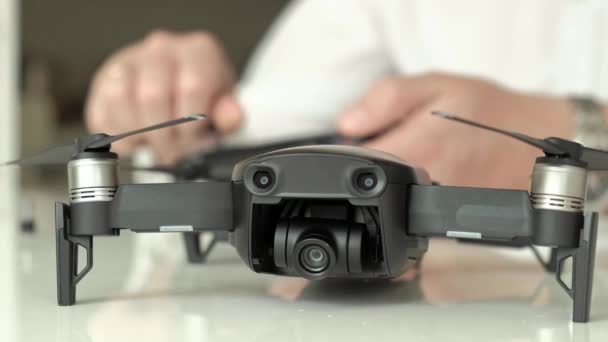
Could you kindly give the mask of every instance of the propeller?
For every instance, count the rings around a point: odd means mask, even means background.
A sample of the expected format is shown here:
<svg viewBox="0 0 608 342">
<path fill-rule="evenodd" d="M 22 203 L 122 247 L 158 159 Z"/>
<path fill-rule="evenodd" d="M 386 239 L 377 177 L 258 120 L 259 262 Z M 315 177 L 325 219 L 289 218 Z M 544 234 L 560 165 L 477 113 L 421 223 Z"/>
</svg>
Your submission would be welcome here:
<svg viewBox="0 0 608 342">
<path fill-rule="evenodd" d="M 586 163 L 588 170 L 596 171 L 603 170 L 608 170 L 608 152 L 606 151 L 589 148 L 582 145 L 576 142 L 556 137 L 551 137 L 543 139 L 534 138 L 523 134 L 500 129 L 482 124 L 440 111 L 433 111 L 432 114 L 439 117 L 504 135 L 541 149 L 547 157 L 569 159 Z"/>
<path fill-rule="evenodd" d="M 53 165 L 66 164 L 75 154 L 86 152 L 108 152 L 111 144 L 117 141 L 133 135 L 139 134 L 194 121 L 207 118 L 202 114 L 195 114 L 143 128 L 115 135 L 101 134 L 95 134 L 76 139 L 73 143 L 55 146 L 33 155 L 5 163 L 4 165 Z"/>
<path fill-rule="evenodd" d="M 251 157 L 276 150 L 297 146 L 327 144 L 337 144 L 341 143 L 352 144 L 358 144 L 358 141 L 350 141 L 345 139 L 335 132 L 322 134 L 255 145 L 227 146 L 219 146 L 213 149 L 199 152 L 186 157 L 178 161 L 173 166 L 160 166 L 144 167 L 130 166 L 121 168 L 133 171 L 158 172 L 169 174 L 174 176 L 179 179 L 211 178 L 221 180 L 230 179 L 233 168 L 237 163 Z"/>
</svg>

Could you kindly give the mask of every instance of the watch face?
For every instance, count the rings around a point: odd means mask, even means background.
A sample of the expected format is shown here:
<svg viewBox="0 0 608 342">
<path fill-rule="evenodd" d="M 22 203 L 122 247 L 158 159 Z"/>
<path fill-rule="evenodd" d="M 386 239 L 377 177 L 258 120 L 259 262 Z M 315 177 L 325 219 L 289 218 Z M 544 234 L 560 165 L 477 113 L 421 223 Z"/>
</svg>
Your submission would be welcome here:
<svg viewBox="0 0 608 342">
<path fill-rule="evenodd" d="M 574 140 L 588 147 L 603 149 L 608 149 L 608 126 L 606 123 L 602 107 L 594 100 L 590 98 L 576 97 L 572 97 L 570 100 L 573 106 L 574 118 L 575 123 Z"/>
<path fill-rule="evenodd" d="M 604 214 L 608 213 L 608 198 L 605 196 L 608 191 L 608 172 L 594 172 L 588 174 L 588 180 L 586 197 L 588 201 L 597 201 L 601 209 L 600 212 Z"/>
</svg>

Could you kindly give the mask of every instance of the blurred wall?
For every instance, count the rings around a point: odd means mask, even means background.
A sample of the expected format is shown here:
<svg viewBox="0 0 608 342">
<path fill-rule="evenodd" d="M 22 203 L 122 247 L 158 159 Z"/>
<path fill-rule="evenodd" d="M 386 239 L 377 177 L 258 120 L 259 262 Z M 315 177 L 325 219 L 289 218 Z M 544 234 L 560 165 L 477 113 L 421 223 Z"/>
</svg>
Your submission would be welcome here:
<svg viewBox="0 0 608 342">
<path fill-rule="evenodd" d="M 1 167 L 0 172 L 0 306 L 0 341 L 14 341 L 16 337 L 15 322 L 15 300 L 16 296 L 15 273 L 15 250 L 17 225 L 16 220 L 16 173 L 13 168 Z M 16 80 L 17 70 L 17 0 L 0 0 L 0 162 L 15 158 L 17 114 L 16 101 L 17 84 Z"/>
<path fill-rule="evenodd" d="M 89 81 L 95 69 L 111 52 L 124 45 L 142 37 L 148 32 L 157 28 L 165 28 L 178 31 L 199 30 L 207 30 L 215 32 L 226 45 L 230 57 L 240 70 L 246 62 L 252 50 L 269 25 L 287 1 L 279 0 L 254 1 L 248 0 L 183 0 L 171 1 L 149 0 L 136 0 L 120 1 L 116 0 L 94 1 L 68 0 L 22 0 L 22 48 L 27 58 L 43 58 L 50 62 L 55 75 L 61 75 L 60 80 L 55 77 L 53 90 L 60 100 L 60 116 L 70 112 L 72 117 L 60 119 L 72 120 L 77 119 Z"/>
</svg>

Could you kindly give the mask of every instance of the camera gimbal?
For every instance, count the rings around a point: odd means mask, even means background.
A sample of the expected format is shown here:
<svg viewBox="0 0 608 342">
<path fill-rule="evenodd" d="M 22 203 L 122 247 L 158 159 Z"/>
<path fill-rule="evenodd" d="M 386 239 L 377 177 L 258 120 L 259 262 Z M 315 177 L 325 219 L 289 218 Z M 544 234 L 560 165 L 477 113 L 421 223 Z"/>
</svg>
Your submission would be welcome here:
<svg viewBox="0 0 608 342">
<path fill-rule="evenodd" d="M 203 114 L 195 115 L 118 135 L 97 134 L 77 139 L 74 143 L 53 148 L 43 153 L 10 163 L 24 165 L 67 163 L 70 204 L 56 203 L 57 292 L 59 305 L 75 304 L 77 283 L 93 268 L 93 236 L 118 235 L 123 228 L 138 232 L 185 232 L 224 231 L 244 262 L 255 272 L 305 277 L 311 279 L 336 278 L 395 278 L 404 273 L 409 266 L 420 261 L 427 250 L 429 238 L 437 237 L 524 246 L 547 246 L 553 248 L 556 264 L 556 279 L 573 300 L 573 322 L 586 322 L 589 318 L 598 217 L 596 213 L 583 214 L 588 170 L 608 170 L 608 153 L 559 138 L 538 139 L 489 127 L 436 111 L 438 116 L 502 134 L 542 149 L 546 156 L 537 159 L 533 171 L 531 191 L 443 186 L 433 183 L 425 171 L 415 168 L 388 154 L 355 146 L 317 145 L 280 149 L 244 160 L 234 167 L 231 179 L 157 184 L 120 184 L 118 180 L 118 156 L 110 151 L 111 143 L 132 135 L 204 118 Z M 573 262 L 572 286 L 567 286 L 561 278 L 563 261 L 572 256 Z M 86 267 L 78 272 L 78 245 L 87 250 Z"/>
</svg>

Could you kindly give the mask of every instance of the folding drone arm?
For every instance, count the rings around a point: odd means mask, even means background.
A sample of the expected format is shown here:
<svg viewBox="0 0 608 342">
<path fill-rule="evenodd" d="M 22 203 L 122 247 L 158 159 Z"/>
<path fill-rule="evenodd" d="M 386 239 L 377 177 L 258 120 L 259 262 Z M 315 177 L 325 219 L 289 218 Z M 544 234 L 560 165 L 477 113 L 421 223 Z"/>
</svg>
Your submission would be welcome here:
<svg viewBox="0 0 608 342">
<path fill-rule="evenodd" d="M 553 247 L 557 253 L 557 281 L 573 300 L 573 322 L 587 322 L 589 318 L 591 299 L 597 230 L 597 213 L 589 213 L 584 216 L 579 212 L 568 212 L 534 208 L 526 191 L 438 186 L 434 185 L 411 185 L 408 203 L 408 234 L 427 237 L 442 237 L 496 241 L 528 241 L 534 245 Z M 573 268 L 571 286 L 567 286 L 562 279 L 563 262 L 571 256 Z"/>
<path fill-rule="evenodd" d="M 91 270 L 93 263 L 93 236 L 118 235 L 120 229 L 128 229 L 137 232 L 173 232 L 228 231 L 233 229 L 232 196 L 232 182 L 194 182 L 188 183 L 153 184 L 131 184 L 118 186 L 114 197 L 109 200 L 88 200 L 74 202 L 70 205 L 56 203 L 56 230 L 58 298 L 59 305 L 71 305 L 75 303 L 76 284 Z M 78 245 L 87 250 L 87 265 L 82 271 L 78 272 Z"/>
<path fill-rule="evenodd" d="M 233 214 L 232 209 L 232 182 L 210 182 L 196 182 L 160 184 L 137 184 L 123 185 L 118 188 L 116 195 L 110 206 L 111 226 L 115 228 L 125 228 L 136 232 L 155 231 L 165 232 L 186 231 L 231 230 Z"/>
<path fill-rule="evenodd" d="M 527 191 L 438 186 L 413 185 L 410 189 L 408 234 L 430 237 L 443 237 L 505 241 L 510 241 L 530 238 L 532 234 L 532 217 L 533 211 Z"/>
</svg>

